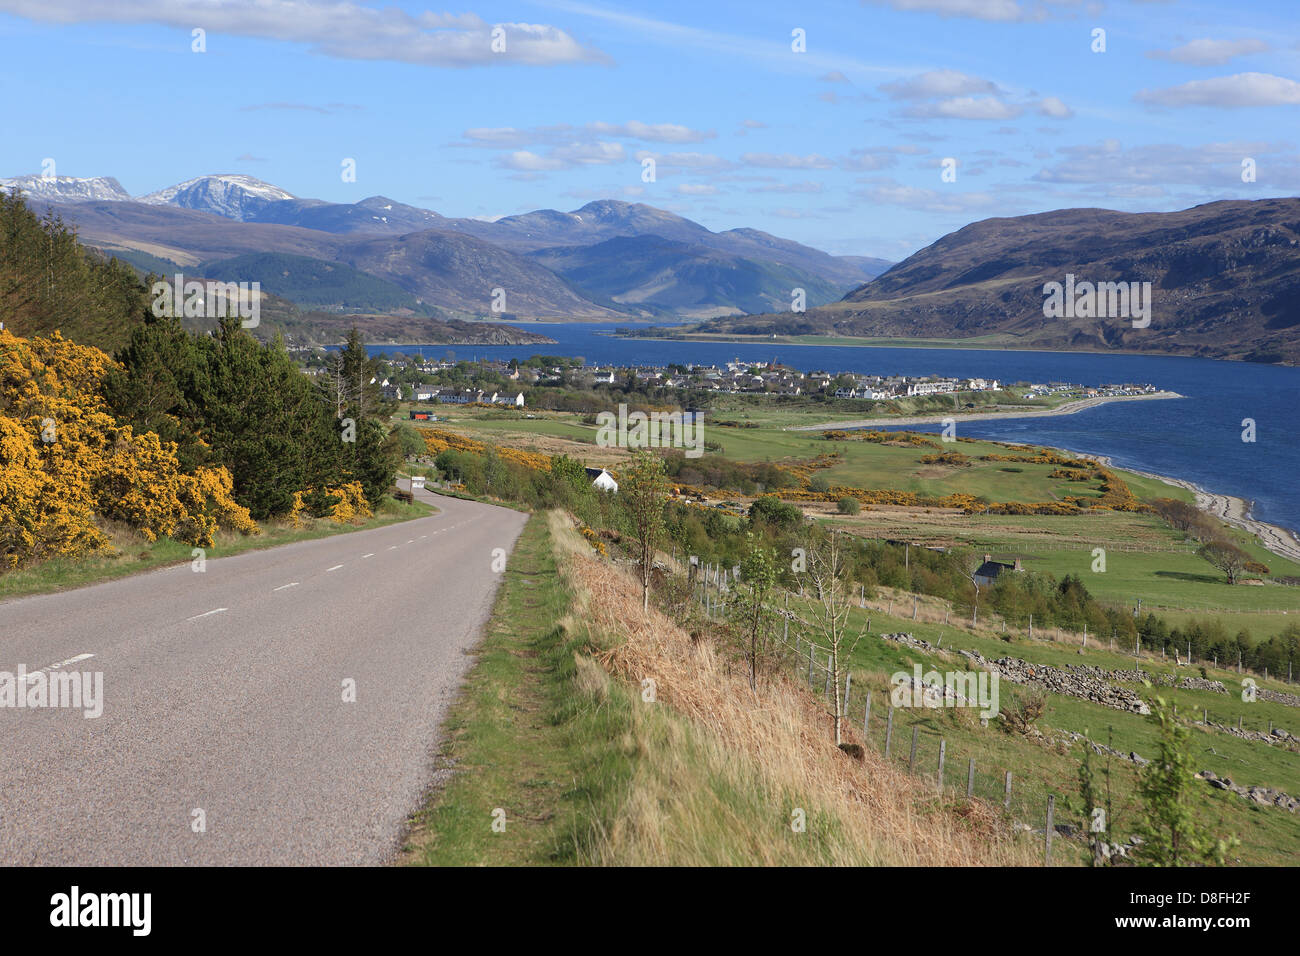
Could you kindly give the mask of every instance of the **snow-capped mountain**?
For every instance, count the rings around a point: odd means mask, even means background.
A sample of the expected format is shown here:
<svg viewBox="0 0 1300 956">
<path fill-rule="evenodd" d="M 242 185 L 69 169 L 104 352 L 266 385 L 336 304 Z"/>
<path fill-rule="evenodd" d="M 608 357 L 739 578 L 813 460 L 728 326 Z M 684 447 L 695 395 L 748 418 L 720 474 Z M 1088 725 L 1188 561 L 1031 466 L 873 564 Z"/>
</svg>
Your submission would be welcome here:
<svg viewBox="0 0 1300 956">
<path fill-rule="evenodd" d="M 66 176 L 46 177 L 39 175 L 28 175 L 7 179 L 0 179 L 0 190 L 20 190 L 27 198 L 58 202 L 130 201 L 131 197 L 114 177 L 79 178 Z"/>
<path fill-rule="evenodd" d="M 135 201 L 153 205 L 168 205 L 212 213 L 239 221 L 248 220 L 271 203 L 295 199 L 294 195 L 280 188 L 250 176 L 235 174 L 202 176 L 140 197 Z"/>
</svg>

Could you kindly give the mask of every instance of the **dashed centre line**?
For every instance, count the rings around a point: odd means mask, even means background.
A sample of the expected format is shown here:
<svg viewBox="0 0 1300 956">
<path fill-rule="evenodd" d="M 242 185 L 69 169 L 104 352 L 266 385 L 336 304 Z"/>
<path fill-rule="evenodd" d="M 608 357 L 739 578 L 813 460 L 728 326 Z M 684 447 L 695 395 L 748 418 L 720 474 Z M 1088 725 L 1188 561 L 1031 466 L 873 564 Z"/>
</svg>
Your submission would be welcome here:
<svg viewBox="0 0 1300 956">
<path fill-rule="evenodd" d="M 227 611 L 229 608 L 222 607 L 187 618 L 186 621 L 191 621 L 206 617 Z"/>
<path fill-rule="evenodd" d="M 272 590 L 278 591 L 293 587 L 298 586 L 298 582 L 292 582 L 275 588 Z"/>
<path fill-rule="evenodd" d="M 327 573 L 337 570 L 343 567 L 343 564 L 340 564 L 326 569 Z"/>
<path fill-rule="evenodd" d="M 89 653 L 84 653 L 46 666 L 37 670 L 26 672 L 23 676 L 24 681 L 34 680 L 38 674 L 48 671 L 56 670 L 94 657 L 96 655 Z"/>
</svg>

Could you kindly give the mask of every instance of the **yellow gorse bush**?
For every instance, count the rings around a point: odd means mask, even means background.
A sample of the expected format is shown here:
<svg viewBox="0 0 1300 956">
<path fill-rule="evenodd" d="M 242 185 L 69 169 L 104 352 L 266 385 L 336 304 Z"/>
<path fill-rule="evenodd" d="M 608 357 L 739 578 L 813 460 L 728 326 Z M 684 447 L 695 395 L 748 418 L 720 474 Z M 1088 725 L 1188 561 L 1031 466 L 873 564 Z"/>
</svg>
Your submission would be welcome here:
<svg viewBox="0 0 1300 956">
<path fill-rule="evenodd" d="M 191 475 L 180 470 L 175 445 L 150 432 L 139 435 L 114 420 L 102 396 L 101 385 L 114 360 L 98 349 L 78 345 L 57 334 L 28 340 L 0 330 L 0 570 L 58 555 L 77 557 L 111 549 L 107 537 L 96 522 L 96 517 L 128 523 L 150 541 L 164 535 L 199 546 L 210 546 L 219 527 L 249 534 L 259 531 L 248 511 L 233 500 L 231 476 L 225 468 L 199 468 Z"/>
<path fill-rule="evenodd" d="M 328 516 L 332 520 L 340 524 L 359 519 L 373 517 L 373 512 L 365 495 L 364 489 L 359 481 L 353 481 L 334 488 L 324 488 L 325 495 L 335 496 L 339 499 L 333 506 Z M 306 527 L 308 522 L 303 518 L 308 512 L 304 497 L 312 493 L 314 489 L 305 489 L 294 493 L 288 521 L 294 529 Z"/>
</svg>

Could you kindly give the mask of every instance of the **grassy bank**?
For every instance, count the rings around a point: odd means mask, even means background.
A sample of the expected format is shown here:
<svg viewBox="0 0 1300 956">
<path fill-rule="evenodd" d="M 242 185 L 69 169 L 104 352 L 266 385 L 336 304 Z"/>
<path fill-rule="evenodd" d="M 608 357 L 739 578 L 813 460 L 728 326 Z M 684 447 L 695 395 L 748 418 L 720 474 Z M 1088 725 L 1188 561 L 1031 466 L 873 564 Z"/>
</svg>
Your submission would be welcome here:
<svg viewBox="0 0 1300 956">
<path fill-rule="evenodd" d="M 87 586 L 166 566 L 188 562 L 193 559 L 193 546 L 163 537 L 152 543 L 125 526 L 116 525 L 106 528 L 116 554 L 79 559 L 55 558 L 30 567 L 0 574 L 0 601 Z M 249 536 L 219 531 L 213 546 L 204 549 L 205 559 L 214 559 L 295 542 L 374 528 L 436 513 L 436 508 L 420 502 L 408 504 L 385 498 L 373 517 L 357 523 L 339 524 L 329 519 L 311 519 L 308 527 L 295 529 L 283 523 L 264 523 L 261 534 Z"/>
<path fill-rule="evenodd" d="M 474 669 L 453 710 L 439 764 L 445 781 L 415 819 L 402 863 L 427 865 L 596 864 L 600 865 L 873 864 L 966 865 L 1033 862 L 1034 848 L 1009 836 L 995 807 L 942 801 L 923 780 L 901 772 L 870 751 L 859 764 L 835 748 L 815 697 L 783 674 L 761 682 L 757 696 L 712 635 L 686 632 L 657 611 L 642 615 L 636 586 L 624 569 L 596 558 L 563 519 L 554 514 L 532 519 L 520 539 Z M 505 831 L 493 831 L 493 813 L 504 810 Z"/>
</svg>

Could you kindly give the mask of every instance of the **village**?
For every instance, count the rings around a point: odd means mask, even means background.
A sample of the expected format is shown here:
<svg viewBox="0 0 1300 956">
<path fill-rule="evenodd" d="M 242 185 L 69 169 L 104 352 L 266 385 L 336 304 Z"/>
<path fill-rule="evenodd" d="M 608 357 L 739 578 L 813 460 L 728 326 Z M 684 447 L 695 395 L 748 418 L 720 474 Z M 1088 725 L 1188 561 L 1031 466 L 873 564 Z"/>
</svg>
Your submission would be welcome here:
<svg viewBox="0 0 1300 956">
<path fill-rule="evenodd" d="M 458 362 L 453 357 L 437 360 L 393 354 L 386 359 L 387 376 L 379 383 L 384 397 L 390 400 L 455 404 L 484 404 L 526 407 L 525 387 L 583 389 L 618 387 L 630 391 L 680 390 L 732 395 L 807 396 L 845 400 L 880 401 L 966 393 L 1006 391 L 1014 387 L 991 377 L 964 377 L 881 375 L 819 370 L 805 372 L 776 362 L 754 363 L 736 359 L 721 365 L 686 364 L 622 366 L 581 364 L 579 360 L 547 356 L 525 360 Z M 1154 394 L 1159 390 L 1154 384 L 1115 383 L 1092 386 L 1062 382 L 1015 382 L 1014 394 L 1021 399 L 1118 397 Z M 324 369 L 309 364 L 304 370 L 307 375 L 319 375 Z"/>
</svg>

